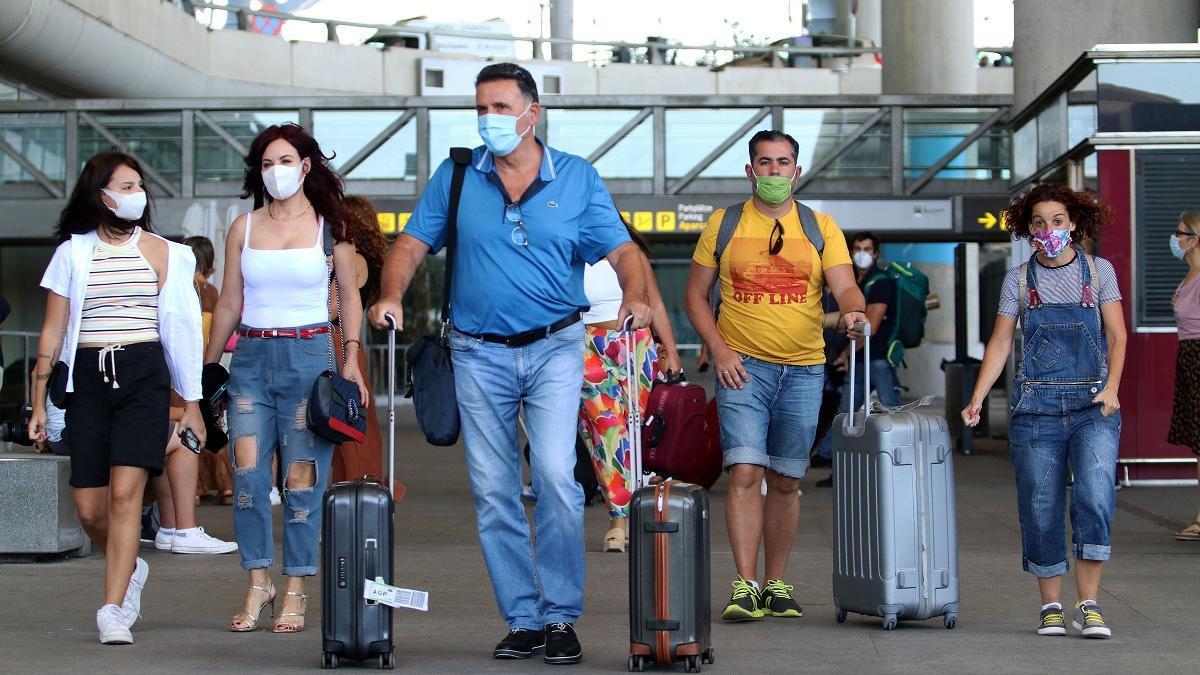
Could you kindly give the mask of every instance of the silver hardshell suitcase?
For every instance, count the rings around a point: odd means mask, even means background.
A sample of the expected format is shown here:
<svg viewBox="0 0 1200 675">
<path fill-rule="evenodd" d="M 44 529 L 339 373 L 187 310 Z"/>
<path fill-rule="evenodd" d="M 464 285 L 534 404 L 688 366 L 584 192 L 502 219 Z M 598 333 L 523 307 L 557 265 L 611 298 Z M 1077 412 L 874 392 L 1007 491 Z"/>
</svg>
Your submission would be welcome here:
<svg viewBox="0 0 1200 675">
<path fill-rule="evenodd" d="M 870 369 L 866 366 L 864 415 L 857 418 L 852 410 L 836 417 L 833 428 L 834 498 L 834 553 L 833 590 L 837 622 L 843 623 L 848 612 L 882 617 L 884 630 L 894 629 L 899 619 L 923 620 L 942 615 L 946 629 L 955 627 L 959 608 L 954 477 L 950 435 L 945 417 L 920 410 L 932 397 L 894 409 L 871 410 Z M 851 407 L 857 363 L 852 349 L 850 371 Z M 869 355 L 869 324 L 866 328 Z"/>
</svg>

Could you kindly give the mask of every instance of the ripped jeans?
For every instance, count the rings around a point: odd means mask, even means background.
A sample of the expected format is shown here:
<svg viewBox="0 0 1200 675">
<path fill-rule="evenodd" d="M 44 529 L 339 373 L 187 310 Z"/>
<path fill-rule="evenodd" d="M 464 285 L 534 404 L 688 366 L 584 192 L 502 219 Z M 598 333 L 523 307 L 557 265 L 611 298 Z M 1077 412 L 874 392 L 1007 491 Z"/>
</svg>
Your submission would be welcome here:
<svg viewBox="0 0 1200 675">
<path fill-rule="evenodd" d="M 278 450 L 283 500 L 283 574 L 290 576 L 311 576 L 316 574 L 323 499 L 333 452 L 333 444 L 307 430 L 307 401 L 315 378 L 328 367 L 328 334 L 309 338 L 240 338 L 230 366 L 228 417 L 230 432 L 230 458 L 233 465 L 234 521 L 243 570 L 271 567 L 275 559 L 270 494 L 277 473 L 272 464 Z M 253 465 L 244 460 L 254 456 Z"/>
</svg>

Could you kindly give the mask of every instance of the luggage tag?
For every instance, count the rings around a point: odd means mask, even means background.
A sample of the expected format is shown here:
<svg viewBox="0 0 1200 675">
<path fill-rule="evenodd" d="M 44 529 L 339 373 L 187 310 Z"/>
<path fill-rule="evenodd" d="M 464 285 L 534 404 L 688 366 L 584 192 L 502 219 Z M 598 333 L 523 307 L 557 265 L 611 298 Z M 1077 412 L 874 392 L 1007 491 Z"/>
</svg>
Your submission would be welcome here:
<svg viewBox="0 0 1200 675">
<path fill-rule="evenodd" d="M 385 583 L 382 577 L 377 576 L 375 580 L 366 579 L 364 585 L 364 599 L 381 603 L 396 608 L 407 608 L 422 611 L 428 611 L 428 592 L 391 586 Z"/>
</svg>

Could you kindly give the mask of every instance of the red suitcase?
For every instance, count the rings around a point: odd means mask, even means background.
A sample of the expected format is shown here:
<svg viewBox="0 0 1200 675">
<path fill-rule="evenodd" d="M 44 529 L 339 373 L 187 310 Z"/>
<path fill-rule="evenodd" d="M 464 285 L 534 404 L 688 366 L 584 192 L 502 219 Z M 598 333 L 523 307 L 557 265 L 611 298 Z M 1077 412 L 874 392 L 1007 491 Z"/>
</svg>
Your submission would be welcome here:
<svg viewBox="0 0 1200 675">
<path fill-rule="evenodd" d="M 712 448 L 706 415 L 707 397 L 703 388 L 687 382 L 680 377 L 670 382 L 655 382 L 650 395 L 643 430 L 643 465 L 646 470 L 682 481 L 710 488 L 722 474 L 722 459 L 720 447 Z"/>
</svg>

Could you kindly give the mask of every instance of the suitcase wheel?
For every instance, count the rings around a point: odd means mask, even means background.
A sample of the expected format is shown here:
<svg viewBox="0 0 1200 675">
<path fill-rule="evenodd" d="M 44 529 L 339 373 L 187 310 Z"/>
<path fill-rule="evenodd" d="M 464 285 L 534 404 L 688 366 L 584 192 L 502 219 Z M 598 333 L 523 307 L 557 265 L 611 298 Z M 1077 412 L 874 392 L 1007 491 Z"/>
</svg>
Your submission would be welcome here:
<svg viewBox="0 0 1200 675">
<path fill-rule="evenodd" d="M 645 668 L 645 661 L 644 657 L 637 655 L 630 655 L 628 659 L 628 668 L 629 672 L 643 672 Z"/>
<path fill-rule="evenodd" d="M 954 629 L 956 625 L 957 621 L 957 614 L 953 613 L 948 613 L 943 616 L 944 621 L 944 625 L 946 629 Z"/>
<path fill-rule="evenodd" d="M 323 652 L 321 667 L 323 669 L 336 669 L 338 666 L 338 657 L 336 653 L 327 652 Z"/>
<path fill-rule="evenodd" d="M 835 616 L 837 623 L 841 624 L 845 622 L 847 618 L 847 612 L 838 606 L 835 610 Z"/>
<path fill-rule="evenodd" d="M 709 648 L 703 653 L 702 658 L 703 663 L 711 664 L 715 664 L 715 652 L 713 648 Z"/>
<path fill-rule="evenodd" d="M 685 658 L 685 672 L 692 673 L 697 673 L 701 672 L 701 661 L 700 656 L 693 655 Z"/>
<path fill-rule="evenodd" d="M 897 618 L 895 614 L 890 614 L 883 617 L 883 621 L 882 626 L 885 631 L 889 631 L 895 629 L 897 625 Z"/>
</svg>

